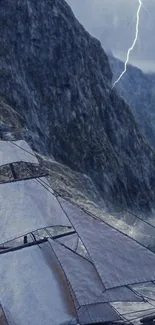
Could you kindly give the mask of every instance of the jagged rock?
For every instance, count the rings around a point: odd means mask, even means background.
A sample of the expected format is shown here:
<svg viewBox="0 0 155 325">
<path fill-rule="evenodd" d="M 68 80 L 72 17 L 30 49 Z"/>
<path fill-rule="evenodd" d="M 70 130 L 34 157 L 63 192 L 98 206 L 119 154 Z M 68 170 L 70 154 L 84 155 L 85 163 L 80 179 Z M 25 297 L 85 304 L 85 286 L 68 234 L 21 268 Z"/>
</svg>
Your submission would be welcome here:
<svg viewBox="0 0 155 325">
<path fill-rule="evenodd" d="M 127 71 L 121 80 L 116 84 L 116 88 L 118 92 L 130 106 L 135 118 L 139 125 L 140 129 L 150 144 L 155 148 L 155 111 L 154 107 L 155 99 L 155 73 L 149 74 L 144 74 L 140 69 L 128 64 Z M 116 80 L 120 74 L 124 69 L 124 63 L 117 59 L 113 56 L 109 54 L 109 60 L 114 76 L 113 80 Z"/>
<path fill-rule="evenodd" d="M 105 201 L 113 205 L 119 205 L 142 209 L 146 212 L 154 207 L 155 191 L 155 154 L 140 133 L 130 109 L 111 87 L 112 75 L 107 56 L 101 47 L 100 43 L 88 34 L 75 18 L 67 4 L 62 0 L 31 0 L 16 1 L 6 0 L 1 4 L 0 19 L 1 34 L 0 39 L 2 45 L 0 49 L 0 79 L 1 83 L 0 94 L 3 98 L 21 118 L 23 130 L 31 135 L 29 140 L 35 149 L 41 153 L 54 156 L 56 160 L 67 165 L 75 170 L 90 175 Z M 20 135 L 24 135 L 24 131 Z"/>
</svg>

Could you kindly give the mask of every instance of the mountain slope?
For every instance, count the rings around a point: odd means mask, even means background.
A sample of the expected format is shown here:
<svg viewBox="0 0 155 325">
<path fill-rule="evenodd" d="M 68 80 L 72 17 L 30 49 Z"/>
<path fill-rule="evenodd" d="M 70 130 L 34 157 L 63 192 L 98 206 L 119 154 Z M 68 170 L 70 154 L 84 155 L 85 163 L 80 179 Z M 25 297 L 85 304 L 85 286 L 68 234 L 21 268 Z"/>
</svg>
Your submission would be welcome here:
<svg viewBox="0 0 155 325">
<path fill-rule="evenodd" d="M 36 150 L 49 156 L 53 155 L 55 159 L 75 170 L 86 174 L 90 176 L 106 202 L 113 205 L 119 205 L 148 210 L 154 208 L 155 190 L 155 154 L 140 133 L 130 109 L 123 99 L 111 88 L 112 74 L 108 59 L 99 42 L 88 34 L 75 18 L 68 5 L 62 0 L 33 0 L 13 1 L 7 0 L 1 5 L 0 18 L 1 31 L 0 40 L 3 45 L 0 50 L 0 94 L 5 102 L 21 117 L 23 131 L 19 134 L 25 137 L 30 133 L 29 141 Z"/>
<path fill-rule="evenodd" d="M 127 72 L 116 86 L 118 92 L 130 106 L 142 132 L 151 145 L 155 148 L 155 111 L 154 107 L 155 99 L 155 74 L 145 74 L 140 70 L 134 66 L 128 65 Z M 120 61 L 111 55 L 109 55 L 109 60 L 114 76 L 113 80 L 116 80 L 120 74 L 124 69 L 124 63 Z"/>
<path fill-rule="evenodd" d="M 129 1 L 125 0 L 84 0 L 66 0 L 73 9 L 79 19 L 89 32 L 100 40 L 104 49 L 111 49 L 116 56 L 125 60 L 127 51 L 133 42 L 135 36 L 136 24 L 136 13 L 139 5 L 138 1 L 132 0 Z M 142 9 L 140 12 L 140 19 L 138 39 L 130 56 L 130 62 L 136 62 L 136 65 L 147 71 L 155 71 L 155 62 L 154 58 L 155 44 L 154 40 L 155 18 L 155 12 L 154 1 L 150 0 L 142 0 L 147 10 Z"/>
</svg>

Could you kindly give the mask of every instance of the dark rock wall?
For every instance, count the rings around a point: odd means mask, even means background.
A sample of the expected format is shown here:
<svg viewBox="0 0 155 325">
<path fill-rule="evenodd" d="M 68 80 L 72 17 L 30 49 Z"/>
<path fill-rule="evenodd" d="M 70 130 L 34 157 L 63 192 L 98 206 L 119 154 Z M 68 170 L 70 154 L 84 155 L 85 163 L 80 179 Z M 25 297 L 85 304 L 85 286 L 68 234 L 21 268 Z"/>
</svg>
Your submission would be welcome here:
<svg viewBox="0 0 155 325">
<path fill-rule="evenodd" d="M 47 155 L 53 155 L 59 161 L 78 171 L 88 174 L 92 178 L 105 201 L 109 202 L 114 205 L 126 205 L 132 208 L 150 209 L 154 206 L 155 192 L 155 156 L 153 151 L 140 133 L 130 109 L 123 99 L 119 97 L 115 91 L 111 89 L 112 74 L 107 56 L 98 41 L 89 35 L 79 23 L 66 3 L 62 0 L 6 0 L 1 2 L 0 19 L 0 42 L 4 45 L 0 47 L 0 95 L 18 114 L 22 122 L 22 126 L 32 134 L 36 134 L 33 138 L 33 148 Z"/>
</svg>

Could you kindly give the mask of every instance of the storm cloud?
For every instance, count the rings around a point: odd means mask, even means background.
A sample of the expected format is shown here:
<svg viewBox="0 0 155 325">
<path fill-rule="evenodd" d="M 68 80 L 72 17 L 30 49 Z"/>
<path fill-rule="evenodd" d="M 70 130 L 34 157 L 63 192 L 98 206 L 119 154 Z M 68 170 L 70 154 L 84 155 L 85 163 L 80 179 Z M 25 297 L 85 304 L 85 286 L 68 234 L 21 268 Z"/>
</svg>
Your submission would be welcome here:
<svg viewBox="0 0 155 325">
<path fill-rule="evenodd" d="M 137 0 L 67 0 L 73 11 L 76 16 L 88 31 L 94 36 L 100 39 L 104 49 L 111 51 L 118 57 L 124 60 L 128 49 L 131 45 L 133 41 L 135 33 L 136 17 L 136 12 L 139 4 Z M 131 62 L 142 67 L 145 70 L 155 70 L 155 39 L 154 35 L 155 31 L 155 0 L 143 0 L 144 7 L 142 8 L 140 16 L 140 27 L 138 40 L 134 50 L 131 55 Z"/>
</svg>

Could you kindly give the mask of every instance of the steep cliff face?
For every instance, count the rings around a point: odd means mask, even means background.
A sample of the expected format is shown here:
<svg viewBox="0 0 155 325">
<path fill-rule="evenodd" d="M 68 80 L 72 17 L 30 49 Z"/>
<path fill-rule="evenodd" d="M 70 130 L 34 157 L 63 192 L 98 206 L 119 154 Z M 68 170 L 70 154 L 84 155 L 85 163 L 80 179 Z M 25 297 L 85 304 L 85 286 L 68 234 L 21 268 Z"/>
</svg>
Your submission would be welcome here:
<svg viewBox="0 0 155 325">
<path fill-rule="evenodd" d="M 139 5 L 138 1 L 132 0 L 128 1 L 122 0 L 77 0 L 67 0 L 67 1 L 88 31 L 95 36 L 100 39 L 104 49 L 110 49 L 120 57 L 126 58 L 126 54 L 128 49 L 131 45 L 135 36 L 135 22 L 131 23 Z M 131 60 L 136 60 L 136 63 L 146 69 L 146 71 L 155 71 L 155 62 L 154 58 L 155 46 L 154 38 L 155 22 L 155 14 L 154 1 L 150 0 L 143 0 L 147 8 L 147 11 L 142 9 L 140 12 L 140 28 L 138 41 L 135 46 L 132 52 Z"/>
<path fill-rule="evenodd" d="M 85 173 L 92 178 L 105 201 L 111 204 L 126 205 L 132 208 L 150 209 L 154 207 L 155 191 L 155 157 L 154 153 L 140 133 L 130 109 L 111 87 L 112 74 L 107 57 L 99 42 L 88 34 L 75 18 L 67 4 L 62 0 L 21 0 L 7 0 L 1 5 L 0 18 L 0 25 L 1 31 L 0 40 L 3 45 L 0 49 L 0 96 L 10 105 L 20 118 L 23 130 L 20 134 L 27 138 L 27 133 L 31 134 L 30 141 L 35 149 L 47 155 L 53 155 L 59 161 L 78 171 Z"/>
<path fill-rule="evenodd" d="M 150 144 L 155 148 L 155 74 L 145 74 L 140 70 L 134 66 L 128 65 L 127 72 L 124 76 L 116 86 L 118 92 L 125 100 L 129 104 L 141 130 L 144 135 Z M 109 55 L 109 60 L 114 77 L 115 81 L 117 78 L 124 69 L 124 64 L 120 61 L 111 55 Z"/>
</svg>

